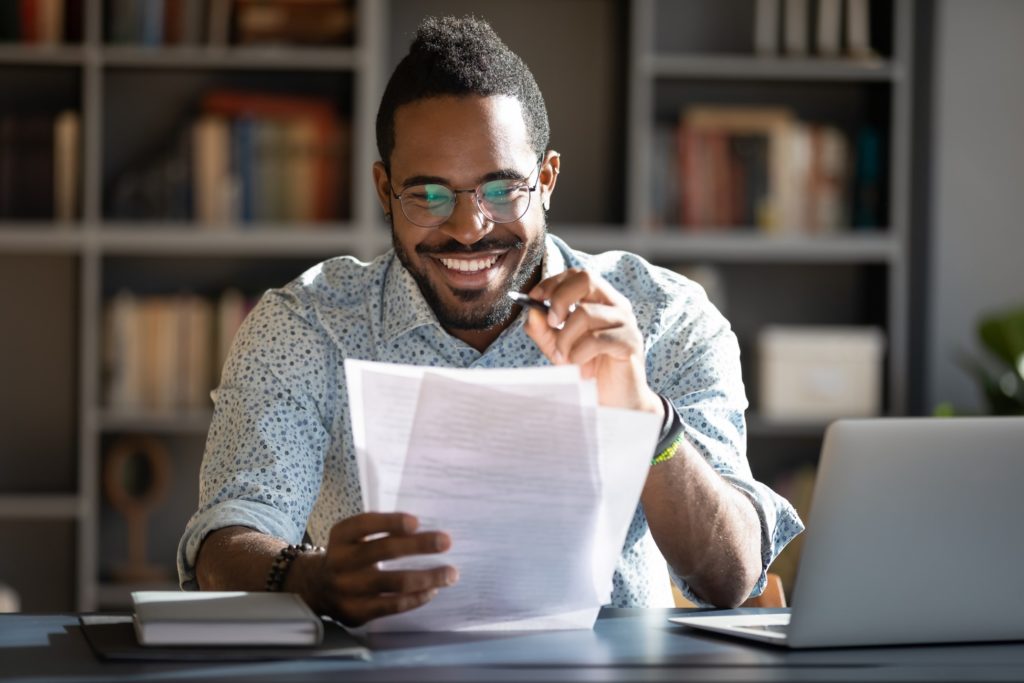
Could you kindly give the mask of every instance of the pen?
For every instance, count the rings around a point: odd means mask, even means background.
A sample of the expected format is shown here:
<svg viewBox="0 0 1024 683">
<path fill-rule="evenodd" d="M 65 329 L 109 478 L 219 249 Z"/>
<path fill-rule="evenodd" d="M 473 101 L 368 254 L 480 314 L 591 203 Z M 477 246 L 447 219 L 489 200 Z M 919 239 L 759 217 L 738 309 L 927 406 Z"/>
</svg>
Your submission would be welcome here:
<svg viewBox="0 0 1024 683">
<path fill-rule="evenodd" d="M 518 304 L 525 306 L 534 308 L 546 313 L 549 311 L 549 302 L 537 300 L 531 298 L 525 294 L 515 291 L 509 291 L 507 294 L 509 298 Z"/>
</svg>

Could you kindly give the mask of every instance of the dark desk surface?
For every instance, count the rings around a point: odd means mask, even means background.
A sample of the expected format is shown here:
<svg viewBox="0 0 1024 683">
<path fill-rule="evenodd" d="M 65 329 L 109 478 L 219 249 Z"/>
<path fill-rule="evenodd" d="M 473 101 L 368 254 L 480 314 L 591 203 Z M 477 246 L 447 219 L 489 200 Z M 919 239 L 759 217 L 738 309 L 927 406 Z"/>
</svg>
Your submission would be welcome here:
<svg viewBox="0 0 1024 683">
<path fill-rule="evenodd" d="M 368 638 L 373 654 L 372 662 L 310 660 L 238 663 L 161 663 L 105 662 L 96 659 L 84 638 L 76 615 L 0 615 L 0 680 L 49 681 L 284 681 L 489 681 L 658 681 L 681 680 L 746 681 L 792 680 L 797 681 L 993 681 L 1024 680 L 1024 643 L 840 649 L 794 652 L 695 633 L 665 620 L 683 610 L 605 610 L 592 631 L 493 633 L 378 634 Z"/>
</svg>

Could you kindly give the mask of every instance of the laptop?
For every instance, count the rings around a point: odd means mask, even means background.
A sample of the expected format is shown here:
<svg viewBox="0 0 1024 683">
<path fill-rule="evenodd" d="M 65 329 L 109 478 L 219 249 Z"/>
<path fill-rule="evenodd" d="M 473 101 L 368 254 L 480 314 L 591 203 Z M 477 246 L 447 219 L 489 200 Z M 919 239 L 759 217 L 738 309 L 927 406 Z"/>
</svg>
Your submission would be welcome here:
<svg viewBox="0 0 1024 683">
<path fill-rule="evenodd" d="M 826 429 L 804 545 L 788 614 L 725 614 L 713 612 L 670 619 L 688 627 L 795 648 L 1024 640 L 1024 417 L 883 418 L 836 421 Z"/>
</svg>

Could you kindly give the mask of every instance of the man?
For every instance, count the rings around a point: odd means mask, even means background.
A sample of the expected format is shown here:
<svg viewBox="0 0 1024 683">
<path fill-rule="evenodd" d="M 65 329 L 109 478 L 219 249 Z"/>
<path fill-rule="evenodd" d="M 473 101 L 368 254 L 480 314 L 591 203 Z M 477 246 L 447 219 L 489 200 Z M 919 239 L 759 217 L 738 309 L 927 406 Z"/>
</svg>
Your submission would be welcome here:
<svg viewBox="0 0 1024 683">
<path fill-rule="evenodd" d="M 200 508 L 190 521 L 179 547 L 179 573 L 183 588 L 295 591 L 317 610 L 351 625 L 418 607 L 458 580 L 457 568 L 443 564 L 427 570 L 383 571 L 378 562 L 408 555 L 442 553 L 459 540 L 439 530 L 420 530 L 412 514 L 363 512 L 345 390 L 343 359 L 356 358 L 446 367 L 510 367 L 572 363 L 597 382 L 600 403 L 661 415 L 663 444 L 651 468 L 614 577 L 613 606 L 671 605 L 667 566 L 683 592 L 699 602 L 732 607 L 763 587 L 765 567 L 802 526 L 789 504 L 752 478 L 745 456 L 744 398 L 736 337 L 697 285 L 624 252 L 589 257 L 546 233 L 545 217 L 560 173 L 560 156 L 548 147 L 548 123 L 543 99 L 526 65 L 480 19 L 427 19 L 386 87 L 377 118 L 378 161 L 372 171 L 381 207 L 392 226 L 393 250 L 368 264 L 344 257 L 322 263 L 286 287 L 267 293 L 239 331 L 214 398 L 216 406 L 201 475 Z M 520 309 L 506 295 L 516 290 L 551 303 L 550 313 Z M 324 547 L 296 546 L 305 533 Z"/>
</svg>

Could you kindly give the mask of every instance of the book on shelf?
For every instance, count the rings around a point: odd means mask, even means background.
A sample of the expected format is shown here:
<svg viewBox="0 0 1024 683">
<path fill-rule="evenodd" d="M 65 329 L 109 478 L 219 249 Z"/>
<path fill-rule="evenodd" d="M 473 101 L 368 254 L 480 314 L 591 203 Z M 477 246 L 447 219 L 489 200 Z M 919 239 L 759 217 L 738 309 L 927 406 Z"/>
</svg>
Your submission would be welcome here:
<svg viewBox="0 0 1024 683">
<path fill-rule="evenodd" d="M 783 39 L 783 44 L 786 54 L 790 56 L 804 56 L 809 53 L 810 15 L 810 0 L 784 0 Z"/>
<path fill-rule="evenodd" d="M 116 219 L 155 220 L 194 220 L 203 228 L 220 229 L 257 224 L 297 225 L 311 227 L 341 218 L 349 212 L 349 127 L 329 98 L 217 89 L 201 96 L 199 116 L 185 125 L 185 130 L 171 146 L 120 173 L 111 191 L 111 214 Z"/>
<path fill-rule="evenodd" d="M 134 627 L 139 644 L 145 646 L 165 646 L 271 645 L 314 646 L 321 643 L 324 630 L 322 621 L 297 594 L 280 592 L 229 592 L 133 591 L 131 595 Z"/>
<path fill-rule="evenodd" d="M 859 58 L 874 58 L 876 54 L 871 45 L 871 33 L 870 4 L 869 0 L 846 0 L 845 33 L 846 52 L 850 57 Z"/>
<path fill-rule="evenodd" d="M 680 225 L 686 230 L 732 230 L 749 227 L 770 234 L 812 234 L 837 232 L 851 227 L 851 169 L 855 160 L 846 134 L 836 126 L 802 121 L 790 110 L 783 107 L 759 106 L 693 105 L 681 113 L 678 129 L 678 192 Z"/>
<path fill-rule="evenodd" d="M 253 204 L 253 220 L 306 223 L 324 222 L 346 214 L 348 209 L 347 175 L 349 147 L 348 125 L 338 114 L 333 103 L 328 98 L 215 89 L 203 97 L 201 107 L 206 113 L 223 116 L 234 122 L 245 121 L 242 125 L 254 127 L 248 135 L 236 134 L 236 140 L 248 140 L 253 148 L 236 156 L 251 161 L 253 167 L 238 174 L 243 182 L 250 181 L 255 187 L 240 189 L 243 197 L 263 197 L 265 205 L 258 201 Z"/>
<path fill-rule="evenodd" d="M 885 162 L 882 157 L 885 148 L 880 131 L 873 126 L 864 126 L 857 133 L 854 143 L 856 160 L 853 188 L 852 225 L 855 229 L 876 229 L 884 224 L 886 179 L 884 177 Z"/>
<path fill-rule="evenodd" d="M 779 41 L 781 12 L 780 5 L 781 0 L 755 0 L 754 48 L 755 53 L 762 56 L 773 56 L 779 54 Z"/>
<path fill-rule="evenodd" d="M 355 24 L 354 8 L 351 0 L 110 0 L 108 39 L 115 44 L 151 46 L 174 45 L 205 45 L 225 48 L 230 45 L 343 45 L 351 43 Z M 32 3 L 56 3 L 62 0 L 21 0 Z"/>
<path fill-rule="evenodd" d="M 17 42 L 48 45 L 81 40 L 81 0 L 4 0 L 0 5 L 0 41 Z"/>
<path fill-rule="evenodd" d="M 230 163 L 231 157 L 230 123 L 223 117 L 215 114 L 204 114 L 192 126 L 192 163 L 193 195 L 195 203 L 195 220 L 207 227 L 227 229 L 232 218 L 233 183 Z"/>
<path fill-rule="evenodd" d="M 800 57 L 812 55 L 829 58 L 844 56 L 855 58 L 871 58 L 877 56 L 871 45 L 871 31 L 870 0 L 754 0 L 753 49 L 755 55 L 766 56 L 784 55 Z"/>
<path fill-rule="evenodd" d="M 78 215 L 79 173 L 81 166 L 81 125 L 80 116 L 77 112 L 68 110 L 58 114 L 54 122 L 54 219 L 63 222 L 73 221 Z"/>
<path fill-rule="evenodd" d="M 105 314 L 104 355 L 106 404 L 112 409 L 126 412 L 149 411 L 164 413 L 209 408 L 209 394 L 215 383 L 231 342 L 253 303 L 236 290 L 229 288 L 216 301 L 193 294 L 140 296 L 126 290 L 117 293 L 107 304 Z"/>
<path fill-rule="evenodd" d="M 351 42 L 354 26 L 354 13 L 351 3 L 345 0 L 235 0 L 235 30 L 237 43 L 243 45 L 276 44 L 339 45 Z"/>
<path fill-rule="evenodd" d="M 816 54 L 825 57 L 838 57 L 841 49 L 841 28 L 842 0 L 818 0 L 814 31 L 815 41 L 814 45 Z"/>
<path fill-rule="evenodd" d="M 56 115 L 0 115 L 0 220 L 72 220 L 77 216 L 80 176 L 80 115 L 68 109 Z"/>
</svg>

